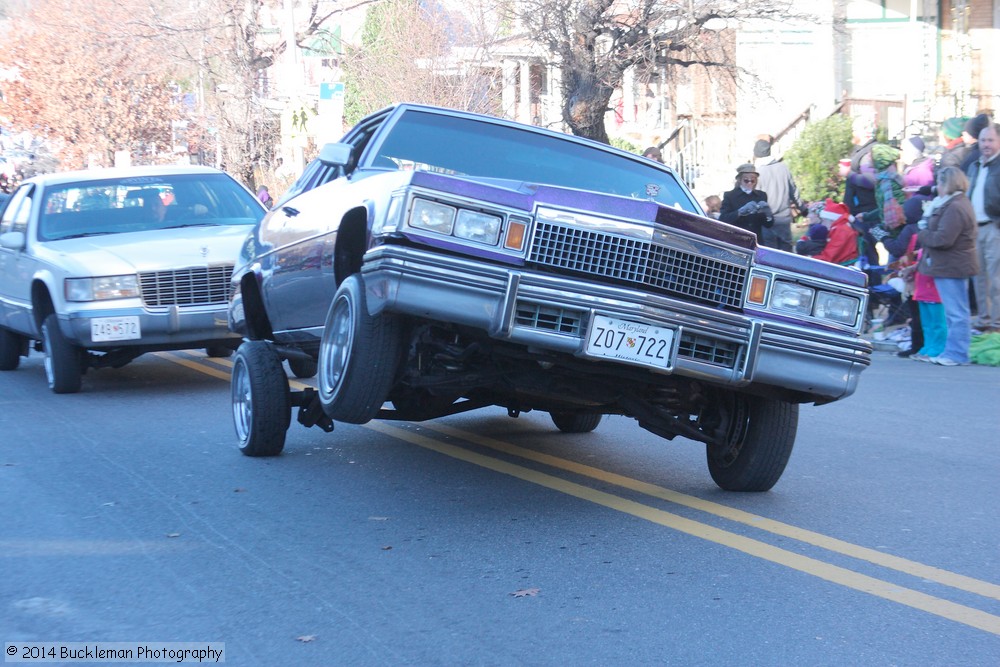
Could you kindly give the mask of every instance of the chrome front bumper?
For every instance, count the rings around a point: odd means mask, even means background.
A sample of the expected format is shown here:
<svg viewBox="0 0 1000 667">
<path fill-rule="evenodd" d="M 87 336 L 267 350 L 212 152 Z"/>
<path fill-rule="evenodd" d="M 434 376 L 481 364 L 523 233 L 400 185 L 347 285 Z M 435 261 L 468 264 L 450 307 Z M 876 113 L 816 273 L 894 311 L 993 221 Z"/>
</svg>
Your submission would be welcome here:
<svg viewBox="0 0 1000 667">
<path fill-rule="evenodd" d="M 796 326 L 784 321 L 751 317 L 626 288 L 584 282 L 513 267 L 508 268 L 406 247 L 382 246 L 367 252 L 362 270 L 369 312 L 376 314 L 383 310 L 463 325 L 486 331 L 491 337 L 540 350 L 564 353 L 599 363 L 616 363 L 586 354 L 587 335 L 596 313 L 673 329 L 677 343 L 671 365 L 665 369 L 647 369 L 650 373 L 675 374 L 739 388 L 758 383 L 802 392 L 822 401 L 844 398 L 854 392 L 861 372 L 870 364 L 871 344 L 851 334 Z"/>
<path fill-rule="evenodd" d="M 189 343 L 196 347 L 209 342 L 238 339 L 238 335 L 229 331 L 227 316 L 227 305 L 187 307 L 169 306 L 153 310 L 142 307 L 107 308 L 105 303 L 101 307 L 76 309 L 58 315 L 63 334 L 76 344 L 89 349 L 99 349 L 136 346 L 174 346 Z M 115 341 L 94 342 L 91 338 L 91 322 L 94 318 L 135 316 L 139 318 L 141 338 Z"/>
</svg>

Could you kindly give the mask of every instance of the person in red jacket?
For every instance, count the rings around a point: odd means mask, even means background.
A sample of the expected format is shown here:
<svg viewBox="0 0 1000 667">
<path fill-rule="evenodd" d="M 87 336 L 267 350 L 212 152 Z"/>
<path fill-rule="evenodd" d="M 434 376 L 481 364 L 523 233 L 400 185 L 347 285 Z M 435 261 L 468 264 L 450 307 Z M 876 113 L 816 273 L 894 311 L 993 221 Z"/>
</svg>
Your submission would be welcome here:
<svg viewBox="0 0 1000 667">
<path fill-rule="evenodd" d="M 850 224 L 851 220 L 848 207 L 844 204 L 827 199 L 819 216 L 826 221 L 830 221 L 830 226 L 827 243 L 822 252 L 814 256 L 814 258 L 837 264 L 846 265 L 853 263 L 859 258 L 858 234 Z"/>
</svg>

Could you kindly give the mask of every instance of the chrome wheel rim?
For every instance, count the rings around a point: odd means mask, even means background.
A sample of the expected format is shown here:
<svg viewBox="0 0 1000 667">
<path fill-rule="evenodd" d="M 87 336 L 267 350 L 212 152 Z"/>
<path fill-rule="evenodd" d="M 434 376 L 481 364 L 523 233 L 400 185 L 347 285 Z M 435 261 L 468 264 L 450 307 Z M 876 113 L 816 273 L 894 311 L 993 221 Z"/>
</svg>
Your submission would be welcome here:
<svg viewBox="0 0 1000 667">
<path fill-rule="evenodd" d="M 320 379 L 321 389 L 325 398 L 329 401 L 338 391 L 344 376 L 349 359 L 350 349 L 353 342 L 353 320 L 352 305 L 348 299 L 342 297 L 336 301 L 322 338 L 320 356 L 320 365 L 321 375 Z"/>
<path fill-rule="evenodd" d="M 252 417 L 252 391 L 247 368 L 245 363 L 240 358 L 234 365 L 232 377 L 232 405 L 234 424 L 237 435 L 241 443 L 246 443 L 249 439 Z"/>
</svg>

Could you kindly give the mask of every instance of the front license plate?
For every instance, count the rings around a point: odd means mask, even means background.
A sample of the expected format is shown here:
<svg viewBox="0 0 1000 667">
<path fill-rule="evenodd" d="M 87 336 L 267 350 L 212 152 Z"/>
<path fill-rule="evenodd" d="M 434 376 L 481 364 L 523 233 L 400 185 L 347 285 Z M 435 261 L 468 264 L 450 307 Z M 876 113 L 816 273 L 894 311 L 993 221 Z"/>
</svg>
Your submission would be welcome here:
<svg viewBox="0 0 1000 667">
<path fill-rule="evenodd" d="M 125 316 L 117 317 L 95 318 L 91 320 L 91 334 L 92 342 L 101 342 L 137 339 L 141 338 L 139 316 Z"/>
<path fill-rule="evenodd" d="M 659 368 L 669 368 L 674 333 L 672 329 L 597 315 L 592 324 L 585 351 L 590 355 Z"/>
</svg>

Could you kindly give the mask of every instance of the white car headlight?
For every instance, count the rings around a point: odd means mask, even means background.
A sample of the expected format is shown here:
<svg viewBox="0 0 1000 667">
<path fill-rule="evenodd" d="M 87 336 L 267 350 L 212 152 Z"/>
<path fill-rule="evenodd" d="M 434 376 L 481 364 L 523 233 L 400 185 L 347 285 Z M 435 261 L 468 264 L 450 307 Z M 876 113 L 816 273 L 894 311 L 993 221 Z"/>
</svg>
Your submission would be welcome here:
<svg viewBox="0 0 1000 667">
<path fill-rule="evenodd" d="M 409 222 L 412 227 L 435 232 L 446 235 L 451 235 L 454 227 L 456 211 L 454 207 L 422 199 L 414 199 Z"/>
<path fill-rule="evenodd" d="M 806 316 L 811 315 L 815 291 L 811 288 L 787 282 L 777 281 L 774 284 L 770 304 L 772 308 L 791 312 Z"/>
<path fill-rule="evenodd" d="M 489 245 L 494 245 L 498 243 L 502 220 L 499 216 L 485 214 L 465 209 L 459 211 L 454 231 L 455 236 L 461 238 Z"/>
<path fill-rule="evenodd" d="M 832 321 L 851 326 L 855 324 L 861 301 L 857 298 L 834 293 L 821 291 L 817 294 L 814 315 L 819 318 L 827 319 Z"/>
<path fill-rule="evenodd" d="M 65 279 L 65 296 L 68 301 L 91 301 L 138 297 L 140 294 L 137 277 L 133 275 L 109 276 L 90 278 L 81 278 Z"/>
</svg>

